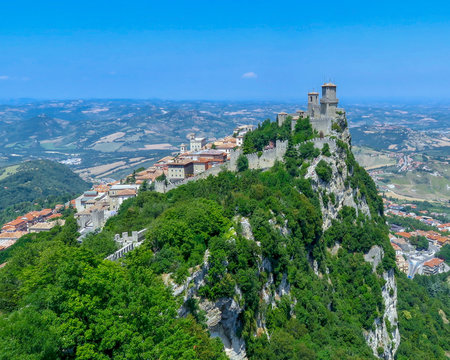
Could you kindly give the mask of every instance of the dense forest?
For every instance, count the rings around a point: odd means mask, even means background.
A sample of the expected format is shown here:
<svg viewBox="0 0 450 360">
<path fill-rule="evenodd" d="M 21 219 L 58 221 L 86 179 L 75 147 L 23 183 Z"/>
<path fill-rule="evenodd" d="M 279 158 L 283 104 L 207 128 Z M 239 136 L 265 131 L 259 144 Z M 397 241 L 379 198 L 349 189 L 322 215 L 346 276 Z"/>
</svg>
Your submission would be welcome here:
<svg viewBox="0 0 450 360">
<path fill-rule="evenodd" d="M 32 161 L 28 161 L 12 167 L 0 169 L 0 223 L 4 223 L 26 212 L 47 207 L 51 207 L 58 203 L 62 203 L 70 200 L 75 195 L 89 189 L 90 185 L 84 181 L 76 174 L 71 171 L 67 166 L 48 160 L 36 160 Z"/>
<path fill-rule="evenodd" d="M 109 219 L 102 232 L 90 236 L 81 245 L 76 242 L 76 224 L 70 217 L 64 227 L 56 227 L 48 233 L 29 235 L 26 245 L 16 249 L 0 273 L 0 359 L 226 359 L 222 343 L 208 334 L 205 314 L 198 305 L 201 300 L 236 299 L 240 307 L 238 335 L 245 339 L 248 359 L 375 359 L 363 336 L 384 311 L 381 291 L 385 281 L 379 274 L 395 267 L 394 253 L 387 237 L 387 226 L 373 181 L 355 161 L 348 146 L 341 144 L 338 156 L 344 158 L 353 173 L 346 186 L 364 195 L 370 210 L 369 216 L 358 212 L 352 207 L 344 206 L 330 227 L 323 232 L 321 207 L 325 204 L 304 174 L 318 151 L 310 146 L 289 147 L 285 160 L 266 171 L 248 170 L 243 163 L 238 173 L 224 171 L 217 176 L 186 184 L 165 194 L 143 191 L 136 197 L 123 203 L 117 216 Z M 399 301 L 399 325 L 402 341 L 397 354 L 398 359 L 446 359 L 444 350 L 449 351 L 448 318 L 450 314 L 448 282 L 445 277 L 409 280 L 398 273 Z M 145 242 L 120 262 L 102 260 L 115 249 L 114 233 L 148 228 Z M 174 297 L 166 283 L 182 284 L 206 259 L 209 269 L 197 296 L 184 303 L 182 297 Z M 383 248 L 385 256 L 375 272 L 362 256 L 375 244 Z M 290 291 L 270 303 L 265 302 L 261 293 L 288 283 Z M 251 226 L 253 238 L 247 235 L 241 219 L 246 219 Z M 319 167 L 325 183 L 328 179 L 327 164 Z M 182 305 L 190 311 L 186 317 L 176 316 Z M 259 131 L 267 131 L 269 140 L 278 136 L 267 130 L 268 123 Z M 265 332 L 257 323 L 263 316 L 265 320 Z M 292 135 L 301 137 L 303 127 Z M 321 156 L 332 156 L 325 148 Z M 339 244 L 337 252 L 329 250 Z M 247 148 L 260 147 L 254 143 Z M 326 201 L 333 202 L 331 194 Z"/>
</svg>

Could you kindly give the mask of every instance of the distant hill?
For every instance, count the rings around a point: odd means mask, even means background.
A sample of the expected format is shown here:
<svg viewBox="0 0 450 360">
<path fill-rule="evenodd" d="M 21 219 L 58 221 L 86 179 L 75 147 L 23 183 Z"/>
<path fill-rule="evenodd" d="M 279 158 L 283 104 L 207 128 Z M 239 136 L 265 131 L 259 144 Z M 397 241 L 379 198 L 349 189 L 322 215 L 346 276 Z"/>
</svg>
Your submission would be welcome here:
<svg viewBox="0 0 450 360">
<path fill-rule="evenodd" d="M 58 202 L 67 201 L 73 196 L 82 192 L 90 187 L 90 184 L 83 180 L 66 166 L 49 160 L 32 160 L 16 165 L 0 168 L 0 222 L 5 222 L 15 217 L 21 213 L 34 209 L 53 205 Z"/>
</svg>

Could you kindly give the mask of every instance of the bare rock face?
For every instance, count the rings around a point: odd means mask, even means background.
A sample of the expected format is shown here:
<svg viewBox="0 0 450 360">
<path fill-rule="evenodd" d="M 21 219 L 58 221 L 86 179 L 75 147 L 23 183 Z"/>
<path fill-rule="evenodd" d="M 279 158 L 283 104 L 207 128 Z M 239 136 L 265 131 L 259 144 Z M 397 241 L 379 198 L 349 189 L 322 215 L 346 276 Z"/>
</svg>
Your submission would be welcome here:
<svg viewBox="0 0 450 360">
<path fill-rule="evenodd" d="M 375 272 L 377 267 L 381 262 L 383 258 L 384 254 L 384 252 L 382 248 L 378 246 L 373 246 L 369 251 L 368 253 L 364 255 L 364 260 L 372 264 L 372 271 Z"/>
<path fill-rule="evenodd" d="M 172 286 L 172 291 L 175 296 L 183 296 L 183 304 L 178 311 L 178 315 L 182 317 L 187 315 L 189 311 L 185 305 L 188 300 L 193 299 L 197 301 L 200 309 L 206 313 L 206 323 L 209 331 L 212 337 L 219 337 L 224 345 L 224 349 L 228 357 L 233 360 L 242 360 L 247 359 L 246 354 L 245 343 L 243 339 L 236 334 L 240 325 L 239 315 L 243 310 L 234 298 L 221 298 L 214 302 L 207 299 L 201 298 L 197 295 L 199 290 L 205 283 L 205 278 L 209 269 L 208 257 L 209 259 L 209 251 L 207 250 L 204 257 L 204 261 L 202 265 L 192 269 L 191 275 L 181 284 L 174 284 L 167 276 L 166 283 Z M 236 288 L 236 294 L 240 297 L 240 289 Z"/>
<path fill-rule="evenodd" d="M 358 196 L 358 191 L 346 185 L 346 180 L 350 175 L 343 154 L 335 145 L 332 146 L 333 142 L 330 142 L 330 148 L 334 147 L 335 150 L 330 157 L 321 155 L 314 159 L 309 167 L 305 178 L 311 179 L 313 190 L 320 193 L 325 192 L 329 195 L 334 193 L 335 199 L 334 205 L 330 200 L 326 206 L 321 200 L 321 209 L 323 217 L 323 230 L 328 229 L 332 225 L 332 220 L 337 218 L 339 211 L 345 206 L 354 207 L 359 215 L 360 212 L 370 217 L 370 211 L 367 203 L 365 199 Z M 317 165 L 321 160 L 325 161 L 332 168 L 332 175 L 331 180 L 327 183 L 321 180 L 317 175 L 315 169 Z M 322 201 L 322 195 L 320 197 Z"/>
<path fill-rule="evenodd" d="M 394 270 L 392 269 L 383 273 L 385 284 L 382 289 L 382 295 L 385 307 L 383 317 L 375 319 L 374 324 L 375 330 L 370 330 L 364 334 L 366 341 L 372 350 L 375 356 L 387 360 L 393 360 L 396 352 L 400 343 L 400 334 L 398 328 L 397 305 L 397 289 L 395 279 Z M 378 246 L 373 246 L 368 253 L 364 255 L 365 260 L 371 263 L 374 271 L 383 258 L 383 250 Z"/>
<path fill-rule="evenodd" d="M 204 299 L 199 304 L 200 309 L 206 312 L 207 323 L 208 329 L 212 337 L 219 337 L 224 345 L 225 351 L 228 357 L 233 360 L 242 360 L 247 359 L 244 340 L 236 335 L 239 324 L 238 315 L 242 312 L 242 308 L 238 305 L 234 299 L 230 298 L 223 298 L 214 302 Z"/>
<path fill-rule="evenodd" d="M 249 240 L 254 240 L 254 238 L 250 223 L 248 218 L 244 217 L 240 217 L 239 221 L 242 229 L 242 236 Z"/>
</svg>

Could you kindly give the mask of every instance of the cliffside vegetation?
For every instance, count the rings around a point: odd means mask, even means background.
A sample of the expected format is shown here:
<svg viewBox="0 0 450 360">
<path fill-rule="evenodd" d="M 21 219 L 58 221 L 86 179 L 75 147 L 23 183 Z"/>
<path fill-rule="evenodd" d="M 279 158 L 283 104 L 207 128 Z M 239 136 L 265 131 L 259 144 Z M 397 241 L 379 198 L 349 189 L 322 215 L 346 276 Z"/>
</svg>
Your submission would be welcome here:
<svg viewBox="0 0 450 360">
<path fill-rule="evenodd" d="M 22 163 L 16 166 L 0 169 L 0 223 L 6 222 L 16 217 L 29 211 L 46 207 L 51 207 L 58 203 L 69 201 L 73 196 L 82 192 L 88 189 L 90 185 L 84 181 L 76 174 L 71 171 L 67 166 L 48 160 L 35 160 Z"/>
<path fill-rule="evenodd" d="M 277 122 L 272 122 L 268 119 L 259 124 L 256 130 L 248 133 L 244 136 L 243 151 L 246 154 L 262 151 L 270 142 L 274 143 L 278 140 L 286 140 L 290 139 L 293 144 L 298 144 L 318 136 L 317 132 L 313 130 L 309 118 L 300 119 L 297 121 L 293 133 L 291 130 L 291 123 L 292 117 L 288 116 L 282 127 L 278 126 Z"/>
<path fill-rule="evenodd" d="M 225 359 L 221 341 L 208 336 L 205 314 L 198 305 L 203 298 L 214 302 L 223 297 L 235 299 L 241 309 L 236 334 L 246 341 L 246 352 L 249 359 L 370 359 L 375 357 L 363 337 L 363 331 L 373 328 L 373 321 L 384 312 L 381 291 L 384 281 L 379 273 L 395 266 L 394 254 L 389 242 L 381 203 L 372 180 L 356 163 L 348 147 L 340 146 L 341 155 L 353 172 L 347 185 L 364 196 L 370 210 L 370 216 L 344 205 L 330 227 L 324 233 L 320 199 L 305 171 L 318 152 L 306 145 L 297 150 L 290 145 L 285 161 L 264 172 L 242 168 L 240 173 L 222 172 L 217 176 L 189 183 L 165 194 L 146 191 L 123 203 L 118 215 L 108 221 L 102 233 L 94 235 L 81 246 L 72 241 L 74 229 L 56 228 L 49 233 L 34 235 L 26 246 L 17 250 L 0 273 L 0 359 L 70 359 L 147 358 L 170 359 Z M 411 329 L 402 333 L 406 346 L 401 354 L 421 354 L 422 343 L 427 343 L 435 359 L 443 359 L 444 340 L 433 346 L 433 331 L 447 327 L 433 312 L 419 330 Z M 146 242 L 124 259 L 123 264 L 104 261 L 105 246 L 111 246 L 113 233 L 148 228 Z M 208 271 L 196 297 L 184 305 L 191 311 L 186 318 L 177 318 L 177 311 L 184 303 L 181 297 L 174 298 L 164 281 L 181 284 L 207 261 Z M 374 245 L 384 248 L 385 256 L 375 273 L 362 255 Z M 420 316 L 420 308 L 434 302 L 428 293 L 424 292 L 419 306 L 416 301 L 403 301 L 401 309 Z M 446 316 L 450 315 L 448 303 L 441 299 L 438 305 Z M 271 139 L 274 135 L 268 131 L 266 136 Z M 400 326 L 407 326 L 400 318 Z M 414 341 L 421 335 L 421 343 Z"/>
<path fill-rule="evenodd" d="M 404 274 L 399 274 L 397 278 L 399 297 L 398 307 L 399 321 L 399 328 L 401 336 L 401 342 L 397 354 L 397 360 L 418 359 L 447 359 L 450 348 L 450 330 L 449 326 L 450 304 L 450 297 L 449 274 L 442 274 L 431 276 L 416 276 L 413 280 L 407 279 Z"/>
</svg>

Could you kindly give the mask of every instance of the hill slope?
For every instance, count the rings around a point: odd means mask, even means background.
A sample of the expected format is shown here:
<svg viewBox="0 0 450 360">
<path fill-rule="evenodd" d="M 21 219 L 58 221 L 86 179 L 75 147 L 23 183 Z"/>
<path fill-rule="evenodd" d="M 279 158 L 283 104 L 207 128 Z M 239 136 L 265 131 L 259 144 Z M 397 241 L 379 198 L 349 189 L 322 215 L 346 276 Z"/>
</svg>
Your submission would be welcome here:
<svg viewBox="0 0 450 360">
<path fill-rule="evenodd" d="M 319 149 L 304 140 L 312 135 L 306 125 L 299 143 L 287 132 L 266 124 L 265 132 L 268 138 L 287 138 L 290 144 L 284 160 L 265 171 L 244 169 L 238 173 L 223 171 L 218 176 L 188 183 L 165 194 L 143 192 L 123 204 L 118 215 L 110 219 L 102 232 L 88 237 L 81 246 L 68 240 L 68 228 L 55 228 L 52 233 L 31 235 L 30 245 L 18 251 L 0 273 L 0 358 L 74 359 L 110 358 L 207 359 L 264 359 L 393 359 L 398 348 L 398 359 L 421 358 L 425 344 L 429 359 L 445 359 L 444 350 L 448 350 L 447 325 L 443 319 L 450 316 L 449 307 L 437 297 L 431 306 L 418 307 L 418 299 L 411 296 L 401 298 L 401 313 L 397 315 L 397 291 L 393 250 L 389 243 L 382 204 L 372 180 L 355 161 L 344 133 L 335 135 L 338 139 Z M 103 260 L 105 247 L 112 247 L 114 233 L 148 228 L 145 243 L 119 263 Z M 420 309 L 427 309 L 430 315 L 426 324 L 420 321 Z M 430 299 L 424 291 L 419 300 L 429 305 Z M 399 349 L 399 328 L 405 345 Z M 411 280 L 401 279 L 402 288 Z"/>
<path fill-rule="evenodd" d="M 88 189 L 90 185 L 83 180 L 66 166 L 49 160 L 35 160 L 26 162 L 16 165 L 0 169 L 0 221 L 7 221 L 16 216 L 16 211 L 26 211 L 33 208 L 35 203 L 40 204 L 37 206 L 49 206 L 58 201 L 67 201 L 72 196 Z"/>
</svg>

